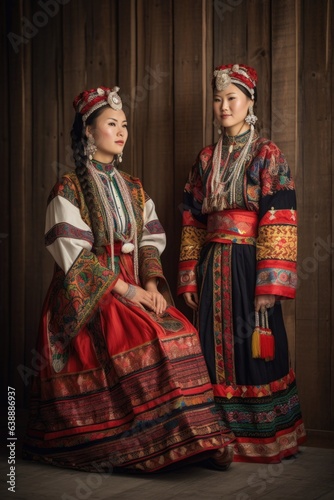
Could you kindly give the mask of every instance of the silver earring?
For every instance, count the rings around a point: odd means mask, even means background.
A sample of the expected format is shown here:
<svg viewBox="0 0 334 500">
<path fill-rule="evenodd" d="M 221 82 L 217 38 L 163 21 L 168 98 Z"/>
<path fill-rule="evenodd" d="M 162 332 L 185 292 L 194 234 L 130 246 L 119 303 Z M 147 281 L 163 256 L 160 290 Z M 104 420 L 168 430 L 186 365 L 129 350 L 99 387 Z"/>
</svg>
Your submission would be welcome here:
<svg viewBox="0 0 334 500">
<path fill-rule="evenodd" d="M 123 153 L 121 153 L 117 155 L 117 161 L 118 163 L 122 163 L 122 157 Z"/>
<path fill-rule="evenodd" d="M 254 126 L 257 120 L 258 120 L 256 116 L 253 111 L 253 104 L 249 106 L 248 113 L 245 119 L 245 122 L 250 125 L 252 125 Z"/>
<path fill-rule="evenodd" d="M 89 135 L 87 140 L 86 151 L 86 155 L 88 156 L 89 160 L 92 160 L 95 153 L 96 153 L 97 149 L 96 145 L 95 144 L 94 137 L 90 135 Z"/>
</svg>

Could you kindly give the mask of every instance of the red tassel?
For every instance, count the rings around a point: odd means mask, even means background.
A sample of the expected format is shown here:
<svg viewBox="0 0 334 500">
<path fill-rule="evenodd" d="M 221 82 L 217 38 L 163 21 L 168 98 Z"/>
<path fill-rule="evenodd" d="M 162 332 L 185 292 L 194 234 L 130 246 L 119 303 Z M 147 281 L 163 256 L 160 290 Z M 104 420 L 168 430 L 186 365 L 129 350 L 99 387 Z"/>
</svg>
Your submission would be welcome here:
<svg viewBox="0 0 334 500">
<path fill-rule="evenodd" d="M 261 321 L 260 321 L 258 312 L 255 312 L 255 329 L 253 333 L 252 342 L 252 354 L 253 358 L 259 358 L 264 359 L 267 361 L 273 360 L 275 355 L 275 340 L 271 330 L 268 326 L 268 314 L 266 310 L 265 312 L 261 313 Z"/>
<path fill-rule="evenodd" d="M 274 338 L 270 329 L 266 329 L 266 333 L 262 333 L 260 336 L 260 344 L 261 358 L 263 358 L 267 361 L 272 360 L 274 359 L 275 351 L 275 347 Z"/>
</svg>

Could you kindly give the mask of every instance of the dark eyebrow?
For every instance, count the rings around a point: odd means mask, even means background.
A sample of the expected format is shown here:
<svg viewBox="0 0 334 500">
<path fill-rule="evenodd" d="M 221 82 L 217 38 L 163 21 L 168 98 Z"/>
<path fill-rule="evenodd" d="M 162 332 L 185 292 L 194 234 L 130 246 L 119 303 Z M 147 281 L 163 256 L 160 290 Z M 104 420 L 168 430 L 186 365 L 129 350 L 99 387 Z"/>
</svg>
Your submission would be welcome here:
<svg viewBox="0 0 334 500">
<path fill-rule="evenodd" d="M 231 93 L 226 94 L 226 96 L 232 95 L 236 95 L 238 93 L 234 92 L 229 92 Z M 220 97 L 221 97 L 218 92 L 213 95 Z"/>
<path fill-rule="evenodd" d="M 118 120 L 112 117 L 110 117 L 106 119 L 115 120 L 113 121 L 118 122 Z M 122 123 L 126 123 L 127 121 L 128 120 L 123 120 Z"/>
</svg>

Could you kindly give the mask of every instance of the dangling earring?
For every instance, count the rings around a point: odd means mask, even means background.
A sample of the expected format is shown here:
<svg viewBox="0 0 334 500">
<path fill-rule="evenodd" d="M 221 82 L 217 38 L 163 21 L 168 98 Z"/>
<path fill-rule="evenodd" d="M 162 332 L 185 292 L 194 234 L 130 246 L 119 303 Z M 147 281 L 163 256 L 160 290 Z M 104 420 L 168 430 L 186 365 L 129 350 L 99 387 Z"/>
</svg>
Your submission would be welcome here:
<svg viewBox="0 0 334 500">
<path fill-rule="evenodd" d="M 253 105 L 252 103 L 249 107 L 248 111 L 248 115 L 246 116 L 245 121 L 246 123 L 252 126 L 254 126 L 257 120 L 258 120 L 256 116 L 253 111 Z"/>
<path fill-rule="evenodd" d="M 94 137 L 91 135 L 89 135 L 87 140 L 86 151 L 86 155 L 88 156 L 89 160 L 92 160 L 95 153 L 96 153 L 97 149 L 96 145 L 95 144 Z"/>
<path fill-rule="evenodd" d="M 217 132 L 220 136 L 222 133 L 222 127 L 220 123 L 219 123 L 217 119 L 214 119 L 213 124 L 216 129 L 217 127 Z"/>
<path fill-rule="evenodd" d="M 117 155 L 117 163 L 122 163 L 122 158 L 123 152 L 121 152 L 121 153 Z"/>
</svg>

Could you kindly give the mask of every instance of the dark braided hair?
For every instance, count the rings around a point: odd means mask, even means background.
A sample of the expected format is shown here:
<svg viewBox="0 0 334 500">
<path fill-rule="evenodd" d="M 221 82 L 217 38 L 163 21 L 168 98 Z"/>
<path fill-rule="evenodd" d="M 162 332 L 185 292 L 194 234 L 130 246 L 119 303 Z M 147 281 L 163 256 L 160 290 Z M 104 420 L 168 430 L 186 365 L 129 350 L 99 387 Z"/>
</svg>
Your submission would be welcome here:
<svg viewBox="0 0 334 500">
<path fill-rule="evenodd" d="M 85 131 L 83 127 L 82 114 L 76 113 L 71 133 L 73 156 L 75 164 L 75 171 L 80 183 L 84 196 L 85 201 L 88 208 L 91 220 L 94 239 L 94 244 L 95 248 L 99 248 L 105 244 L 104 235 L 101 233 L 97 208 L 89 179 L 89 173 L 86 165 L 87 157 L 85 154 L 85 147 L 87 144 L 87 139 Z M 108 103 L 93 112 L 86 120 L 86 125 L 93 125 L 96 119 L 108 105 Z"/>
</svg>

